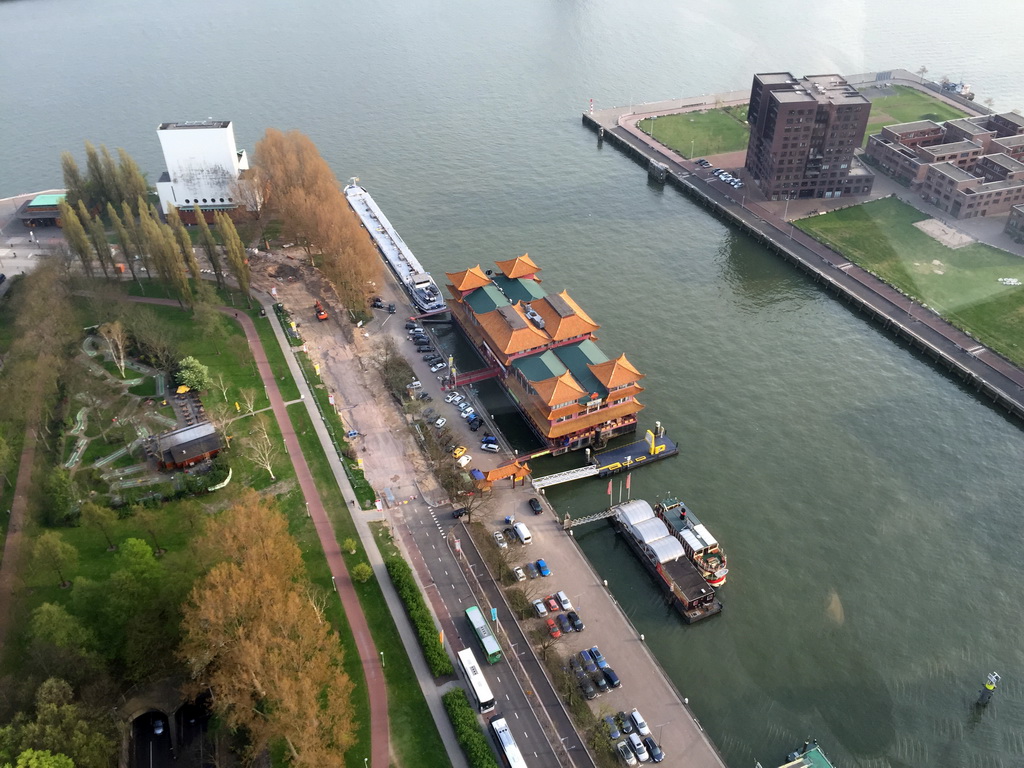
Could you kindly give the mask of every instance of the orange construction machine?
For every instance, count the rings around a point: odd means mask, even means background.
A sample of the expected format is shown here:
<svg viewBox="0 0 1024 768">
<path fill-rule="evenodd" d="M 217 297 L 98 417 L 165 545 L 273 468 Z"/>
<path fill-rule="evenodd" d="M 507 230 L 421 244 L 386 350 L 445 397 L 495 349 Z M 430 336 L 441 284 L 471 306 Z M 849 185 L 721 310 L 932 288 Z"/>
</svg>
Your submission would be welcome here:
<svg viewBox="0 0 1024 768">
<path fill-rule="evenodd" d="M 328 319 L 328 314 L 319 300 L 315 301 L 315 310 L 318 321 L 324 321 Z"/>
</svg>

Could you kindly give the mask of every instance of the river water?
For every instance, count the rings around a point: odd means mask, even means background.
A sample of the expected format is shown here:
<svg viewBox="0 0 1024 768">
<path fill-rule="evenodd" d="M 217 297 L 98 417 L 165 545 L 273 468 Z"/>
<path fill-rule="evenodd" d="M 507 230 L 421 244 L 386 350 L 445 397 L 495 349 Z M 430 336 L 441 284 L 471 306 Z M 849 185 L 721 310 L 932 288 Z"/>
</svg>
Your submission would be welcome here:
<svg viewBox="0 0 1024 768">
<path fill-rule="evenodd" d="M 754 70 L 856 73 L 899 66 L 965 80 L 1002 110 L 1024 104 L 1024 71 L 1012 25 L 996 23 L 1007 7 L 992 0 L 971 3 L 972 30 L 963 35 L 961 3 L 855 0 L 825 3 L 722 0 L 701 6 L 670 1 L 524 0 L 517 2 L 294 3 L 121 0 L 17 0 L 0 3 L 0 196 L 60 185 L 59 153 L 88 139 L 129 150 L 154 180 L 162 169 L 155 127 L 164 120 L 233 119 L 240 146 L 251 148 L 265 127 L 297 128 L 310 135 L 341 177 L 359 176 L 427 267 L 437 273 L 530 252 L 551 290 L 566 288 L 601 325 L 601 345 L 609 354 L 624 351 L 646 375 L 646 421 L 663 420 L 683 454 L 633 475 L 633 495 L 652 499 L 670 491 L 683 497 L 724 544 L 732 560 L 723 616 L 690 628 L 666 610 L 646 574 L 605 526 L 581 530 L 579 540 L 732 766 L 768 765 L 809 735 L 845 766 L 1012 766 L 1024 762 L 1024 656 L 1018 636 L 1024 586 L 1020 427 L 750 241 L 727 228 L 674 191 L 647 184 L 644 172 L 579 125 L 590 98 L 602 107 L 747 87 Z M 591 481 L 550 489 L 555 505 L 578 516 L 606 504 L 605 483 Z M 994 703 L 981 713 L 971 703 L 990 669 L 1005 676 Z M 657 713 L 644 713 L 653 725 L 671 728 Z"/>
</svg>

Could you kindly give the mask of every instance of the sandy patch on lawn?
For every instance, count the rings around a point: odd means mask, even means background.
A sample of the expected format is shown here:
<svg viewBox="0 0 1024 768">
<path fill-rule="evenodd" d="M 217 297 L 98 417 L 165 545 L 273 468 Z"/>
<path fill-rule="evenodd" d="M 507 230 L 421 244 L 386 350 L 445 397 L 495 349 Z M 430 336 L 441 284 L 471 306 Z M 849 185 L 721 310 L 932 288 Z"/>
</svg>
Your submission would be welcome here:
<svg viewBox="0 0 1024 768">
<path fill-rule="evenodd" d="M 975 242 L 974 238 L 947 225 L 936 219 L 928 219 L 920 222 L 916 222 L 914 226 L 943 245 L 952 249 L 957 249 Z"/>
</svg>

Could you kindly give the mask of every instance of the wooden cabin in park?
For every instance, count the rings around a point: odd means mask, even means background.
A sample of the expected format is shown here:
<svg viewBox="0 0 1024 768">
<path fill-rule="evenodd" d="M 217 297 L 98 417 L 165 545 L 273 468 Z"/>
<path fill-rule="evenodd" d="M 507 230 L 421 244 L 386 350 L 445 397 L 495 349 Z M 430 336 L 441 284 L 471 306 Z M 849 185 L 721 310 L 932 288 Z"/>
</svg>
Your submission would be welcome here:
<svg viewBox="0 0 1024 768">
<path fill-rule="evenodd" d="M 151 439 L 149 450 L 155 457 L 160 468 L 165 470 L 184 469 L 216 456 L 221 448 L 220 439 L 213 424 L 209 422 L 201 422 L 196 424 L 157 435 Z"/>
<path fill-rule="evenodd" d="M 484 270 L 479 266 L 448 274 L 451 314 L 487 362 L 544 444 L 555 454 L 592 445 L 600 447 L 611 438 L 636 431 L 638 413 L 644 406 L 635 398 L 644 388 L 638 382 L 643 376 L 623 354 L 611 359 L 595 344 L 598 326 L 566 291 L 551 295 L 541 286 L 540 269 L 527 254 L 513 259 L 496 262 L 497 270 Z"/>
</svg>

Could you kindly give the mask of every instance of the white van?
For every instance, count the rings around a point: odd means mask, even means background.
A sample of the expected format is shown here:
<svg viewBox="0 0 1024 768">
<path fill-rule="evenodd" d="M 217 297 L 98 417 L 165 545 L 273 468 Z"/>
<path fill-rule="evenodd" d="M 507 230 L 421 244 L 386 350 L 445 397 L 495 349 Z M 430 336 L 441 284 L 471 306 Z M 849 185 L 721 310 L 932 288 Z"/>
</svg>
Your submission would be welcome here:
<svg viewBox="0 0 1024 768">
<path fill-rule="evenodd" d="M 459 468 L 464 468 L 471 463 L 472 459 L 470 455 L 466 454 L 459 458 L 456 463 Z"/>
<path fill-rule="evenodd" d="M 573 607 L 571 602 L 567 594 L 563 591 L 558 591 L 555 596 L 564 611 L 572 611 Z"/>
<path fill-rule="evenodd" d="M 640 762 L 648 762 L 650 758 L 649 754 L 642 742 L 641 738 L 635 732 L 628 735 L 628 740 L 633 750 L 636 754 L 637 758 Z"/>
<path fill-rule="evenodd" d="M 516 535 L 522 543 L 527 545 L 532 543 L 532 537 L 528 528 L 524 523 L 514 523 L 513 528 Z"/>
<path fill-rule="evenodd" d="M 407 389 L 418 389 L 422 388 L 422 383 L 418 380 L 413 380 L 408 386 L 407 384 Z"/>
</svg>

